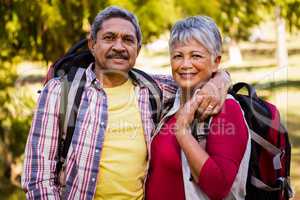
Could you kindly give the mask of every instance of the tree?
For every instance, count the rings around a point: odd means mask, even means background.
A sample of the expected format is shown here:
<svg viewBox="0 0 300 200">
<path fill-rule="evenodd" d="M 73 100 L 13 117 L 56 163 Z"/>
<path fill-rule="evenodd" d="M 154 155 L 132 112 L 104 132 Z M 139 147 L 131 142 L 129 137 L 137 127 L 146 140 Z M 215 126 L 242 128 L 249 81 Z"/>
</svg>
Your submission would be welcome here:
<svg viewBox="0 0 300 200">
<path fill-rule="evenodd" d="M 275 14 L 277 29 L 276 27 L 277 33 L 277 64 L 279 68 L 282 67 L 287 67 L 288 65 L 288 51 L 286 45 L 286 22 L 288 23 L 289 31 L 292 31 L 300 28 L 300 2 L 295 0 L 289 0 L 285 1 L 281 0 L 275 0 Z"/>
<path fill-rule="evenodd" d="M 7 60 L 16 56 L 21 56 L 26 59 L 35 60 L 40 60 L 53 61 L 62 56 L 70 46 L 81 39 L 87 36 L 91 23 L 98 12 L 107 6 L 112 5 L 117 5 L 134 12 L 138 16 L 143 32 L 144 43 L 146 43 L 156 37 L 169 28 L 176 18 L 175 6 L 172 0 L 161 1 L 151 0 L 146 1 L 142 0 L 132 0 L 128 1 L 122 0 L 96 0 L 92 1 L 86 0 L 70 0 L 66 1 L 54 0 L 27 1 L 23 0 L 2 0 L 0 7 L 1 18 L 0 19 L 0 59 Z"/>
<path fill-rule="evenodd" d="M 167 30 L 169 30 L 172 25 L 179 16 L 177 11 L 176 10 L 175 4 L 173 0 L 158 1 L 156 0 L 148 0 L 143 5 L 142 3 L 140 7 L 136 7 L 134 11 L 137 15 L 138 16 L 143 34 L 144 39 L 144 43 L 147 43 L 151 41 L 159 36 Z"/>
<path fill-rule="evenodd" d="M 251 28 L 256 25 L 261 21 L 262 17 L 258 10 L 261 5 L 259 0 L 253 1 L 247 0 L 243 1 L 237 0 L 231 0 L 209 1 L 210 2 L 192 0 L 188 1 L 177 0 L 177 6 L 179 6 L 183 16 L 192 15 L 206 15 L 210 16 L 215 20 L 225 36 L 231 39 L 230 40 L 229 50 L 230 60 L 232 64 L 238 64 L 241 62 L 242 58 L 238 44 L 239 40 L 248 38 Z"/>
<path fill-rule="evenodd" d="M 4 50 L 0 56 L 7 60 L 16 56 L 21 56 L 27 59 L 53 61 L 62 55 L 69 46 L 73 43 L 86 35 L 86 30 L 84 30 L 89 17 L 89 8 L 95 6 L 88 3 L 88 1 L 75 1 L 77 0 L 61 1 L 56 0 L 48 1 L 43 0 L 38 1 L 10 0 L 2 3 L 1 2 L 0 11 L 3 15 L 0 20 L 1 29 L 0 32 L 0 38 L 1 44 L 0 48 Z"/>
<path fill-rule="evenodd" d="M 277 48 L 277 63 L 278 67 L 287 67 L 288 65 L 288 53 L 286 45 L 286 30 L 289 30 L 291 32 L 295 30 L 299 30 L 300 28 L 300 4 L 299 0 L 272 0 L 270 1 L 266 1 L 264 5 L 276 23 Z"/>
<path fill-rule="evenodd" d="M 288 66 L 288 53 L 286 45 L 286 33 L 285 28 L 286 30 L 285 21 L 281 15 L 281 8 L 280 6 L 276 6 L 275 9 L 276 27 L 277 45 L 277 64 L 279 68 Z"/>
<path fill-rule="evenodd" d="M 0 159 L 0 175 L 1 179 L 10 179 L 15 185 L 19 185 L 20 172 L 18 173 L 14 173 L 14 166 L 22 164 L 17 160 L 22 156 L 24 149 L 29 128 L 30 127 L 32 110 L 34 105 L 34 101 L 30 95 L 27 91 L 16 86 L 17 78 L 16 69 L 17 57 L 12 62 L 0 61 L 1 66 L 0 71 L 0 105 L 1 103 L 0 112 L 0 152 L 2 159 Z"/>
<path fill-rule="evenodd" d="M 262 5 L 262 1 L 258 0 L 248 0 L 244 1 L 236 0 L 221 0 L 221 4 L 220 11 L 219 15 L 217 17 L 217 21 L 222 30 L 224 34 L 230 38 L 229 45 L 229 60 L 231 64 L 236 65 L 242 63 L 242 55 L 238 44 L 240 40 L 244 39 L 248 39 L 251 29 L 262 21 L 264 13 L 261 11 Z"/>
</svg>

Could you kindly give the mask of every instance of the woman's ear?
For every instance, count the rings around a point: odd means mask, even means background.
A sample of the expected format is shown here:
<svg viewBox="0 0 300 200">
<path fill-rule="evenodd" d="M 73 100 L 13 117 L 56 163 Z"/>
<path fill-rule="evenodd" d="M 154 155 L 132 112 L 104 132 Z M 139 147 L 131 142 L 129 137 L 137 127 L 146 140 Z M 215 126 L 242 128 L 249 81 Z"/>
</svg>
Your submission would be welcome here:
<svg viewBox="0 0 300 200">
<path fill-rule="evenodd" d="M 213 69 L 213 72 L 217 72 L 218 70 L 219 65 L 221 61 L 221 56 L 217 56 L 214 60 L 213 67 L 212 65 Z"/>
<path fill-rule="evenodd" d="M 221 56 L 217 56 L 215 59 L 215 63 L 219 65 L 221 61 Z"/>
</svg>

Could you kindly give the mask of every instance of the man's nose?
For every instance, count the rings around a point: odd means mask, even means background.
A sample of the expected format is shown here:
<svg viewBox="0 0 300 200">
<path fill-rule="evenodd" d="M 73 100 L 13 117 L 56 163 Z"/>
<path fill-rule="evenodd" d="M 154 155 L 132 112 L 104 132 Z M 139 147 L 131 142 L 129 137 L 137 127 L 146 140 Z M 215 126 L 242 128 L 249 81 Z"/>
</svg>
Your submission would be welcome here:
<svg viewBox="0 0 300 200">
<path fill-rule="evenodd" d="M 124 51 L 125 49 L 122 39 L 116 39 L 113 45 L 112 49 L 116 51 Z"/>
</svg>

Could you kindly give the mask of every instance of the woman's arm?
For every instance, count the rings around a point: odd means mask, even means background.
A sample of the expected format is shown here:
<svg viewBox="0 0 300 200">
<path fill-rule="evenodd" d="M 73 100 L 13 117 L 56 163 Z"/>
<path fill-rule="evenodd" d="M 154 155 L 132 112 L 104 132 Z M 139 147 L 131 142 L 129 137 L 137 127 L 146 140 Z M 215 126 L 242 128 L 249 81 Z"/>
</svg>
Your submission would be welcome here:
<svg viewBox="0 0 300 200">
<path fill-rule="evenodd" d="M 181 108 L 177 114 L 177 124 L 176 138 L 187 158 L 195 182 L 198 182 L 199 187 L 212 199 L 221 199 L 227 196 L 233 183 L 245 151 L 248 138 L 247 128 L 244 122 L 242 113 L 238 104 L 233 100 L 227 100 L 225 103 L 221 113 L 213 119 L 210 128 L 210 132 L 207 139 L 207 146 L 204 150 L 191 135 L 190 123 L 194 112 L 194 107 L 192 102 L 188 102 Z"/>
<path fill-rule="evenodd" d="M 194 116 L 196 111 L 203 100 L 203 96 L 195 94 L 191 100 L 190 100 L 183 106 L 180 109 L 176 114 L 176 128 L 175 132 L 177 140 L 180 146 L 184 152 L 190 165 L 192 175 L 195 181 L 198 182 L 198 179 L 201 168 L 209 157 L 209 156 L 206 152 L 199 144 L 192 135 L 190 125 L 194 119 Z"/>
</svg>

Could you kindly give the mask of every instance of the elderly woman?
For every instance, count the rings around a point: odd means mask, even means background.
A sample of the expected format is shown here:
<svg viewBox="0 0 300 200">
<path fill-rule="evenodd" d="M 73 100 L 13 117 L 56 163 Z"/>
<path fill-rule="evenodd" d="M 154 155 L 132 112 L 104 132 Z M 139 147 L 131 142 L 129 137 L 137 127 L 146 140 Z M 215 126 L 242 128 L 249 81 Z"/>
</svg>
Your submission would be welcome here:
<svg viewBox="0 0 300 200">
<path fill-rule="evenodd" d="M 178 84 L 180 88 L 177 93 L 177 96 L 168 112 L 163 118 L 157 129 L 152 141 L 150 168 L 146 186 L 146 200 L 164 200 L 168 199 L 177 200 L 191 199 L 189 200 L 206 199 L 211 199 L 215 200 L 224 199 L 245 199 L 245 193 L 246 181 L 250 151 L 250 139 L 247 126 L 245 121 L 239 104 L 229 94 L 220 113 L 210 119 L 208 134 L 203 134 L 207 145 L 200 145 L 199 141 L 195 139 L 191 126 L 195 120 L 194 117 L 197 113 L 198 106 L 202 103 L 202 96 L 198 94 L 196 88 L 198 88 L 210 79 L 218 69 L 221 58 L 222 39 L 217 26 L 211 18 L 204 16 L 193 16 L 176 23 L 172 29 L 169 43 L 173 78 Z M 200 122 L 197 131 L 205 131 L 201 128 L 204 122 Z"/>
</svg>

